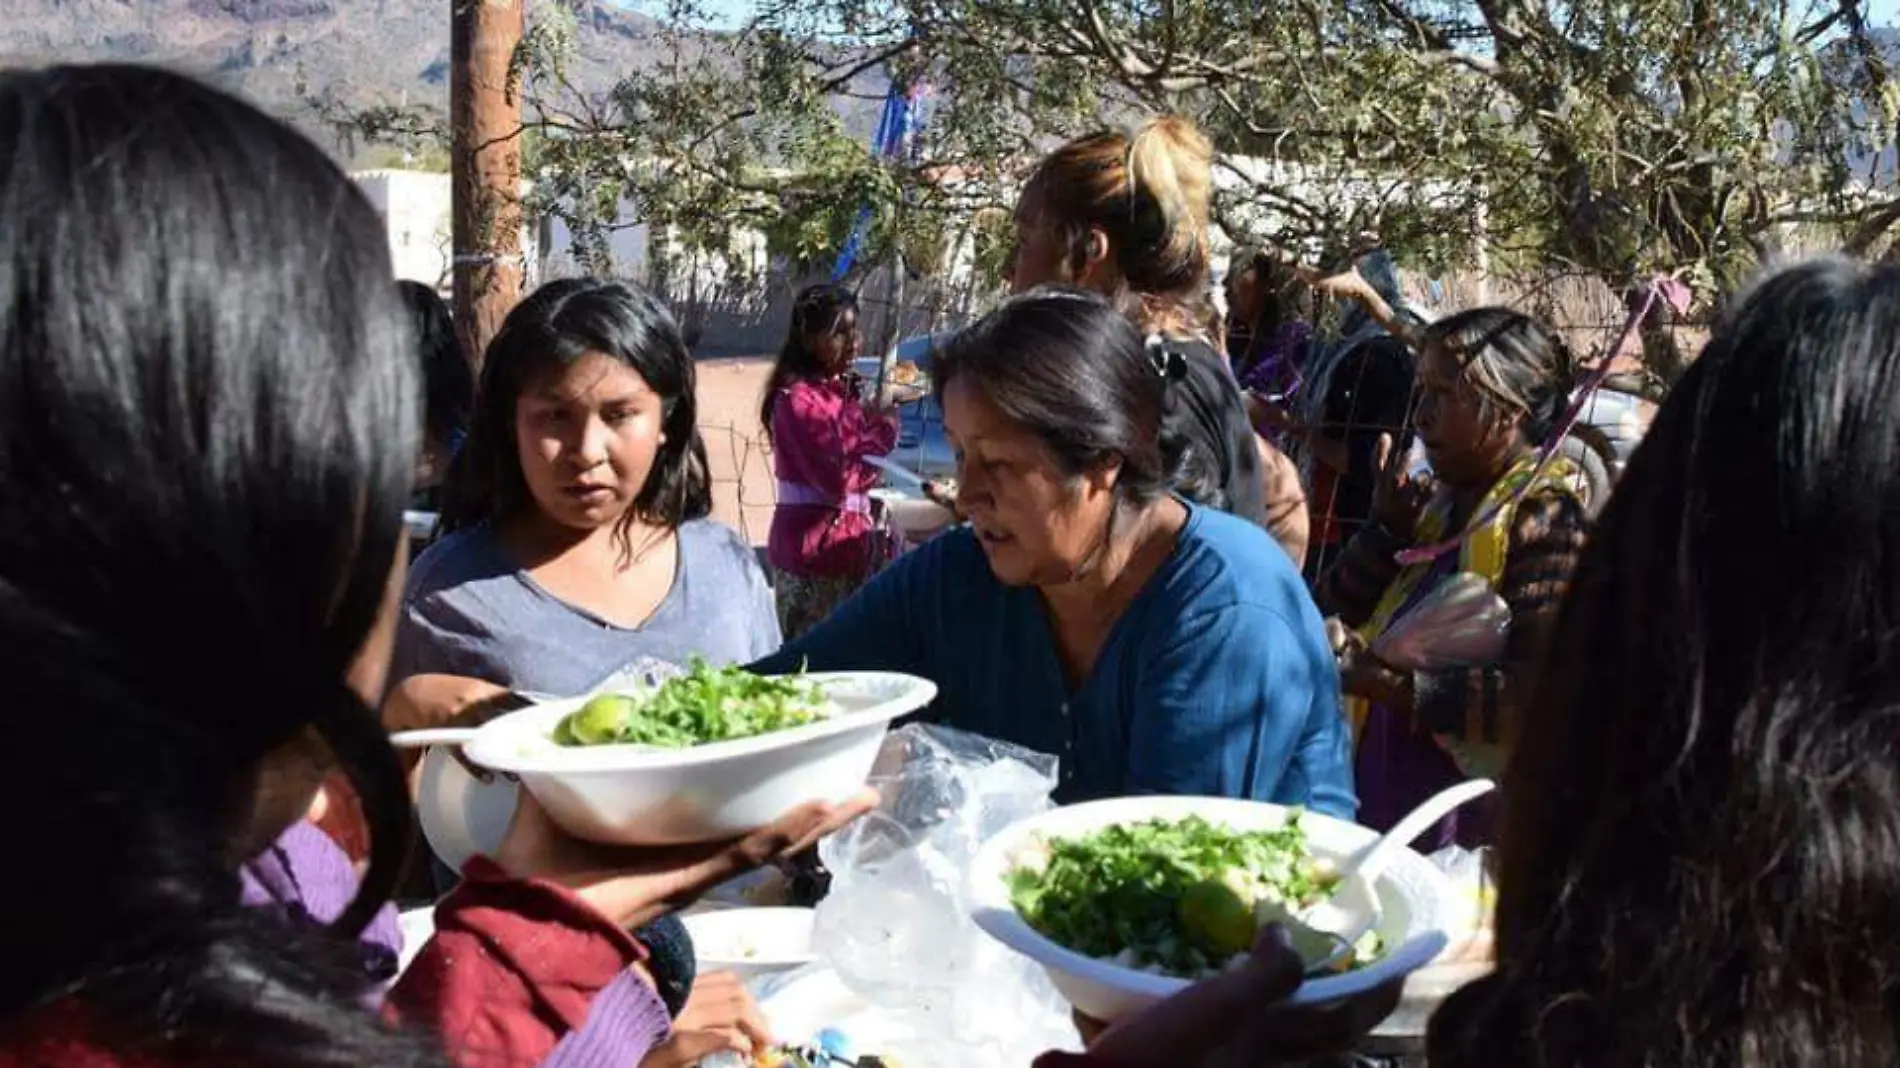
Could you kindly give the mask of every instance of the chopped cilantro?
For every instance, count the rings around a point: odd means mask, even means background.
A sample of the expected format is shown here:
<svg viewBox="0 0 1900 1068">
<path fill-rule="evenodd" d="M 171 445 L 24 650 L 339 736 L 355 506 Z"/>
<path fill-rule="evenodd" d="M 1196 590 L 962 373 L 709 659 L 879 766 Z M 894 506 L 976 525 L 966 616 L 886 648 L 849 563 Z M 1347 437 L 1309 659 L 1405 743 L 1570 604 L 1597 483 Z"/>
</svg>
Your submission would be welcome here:
<svg viewBox="0 0 1900 1068">
<path fill-rule="evenodd" d="M 672 748 L 750 737 L 811 723 L 823 716 L 828 702 L 815 682 L 796 677 L 763 677 L 736 667 L 714 668 L 696 657 L 686 675 L 670 679 L 646 694 L 601 694 L 559 722 L 551 738 L 563 746 L 634 744 Z"/>
<path fill-rule="evenodd" d="M 1251 945 L 1256 914 L 1300 909 L 1324 897 L 1337 877 L 1309 854 L 1297 810 L 1280 829 L 1238 832 L 1197 817 L 1113 825 L 1079 837 L 1047 840 L 1047 863 L 1020 864 L 1006 876 L 1012 901 L 1025 920 L 1043 935 L 1077 952 L 1134 967 L 1187 977 L 1210 975 Z"/>
</svg>

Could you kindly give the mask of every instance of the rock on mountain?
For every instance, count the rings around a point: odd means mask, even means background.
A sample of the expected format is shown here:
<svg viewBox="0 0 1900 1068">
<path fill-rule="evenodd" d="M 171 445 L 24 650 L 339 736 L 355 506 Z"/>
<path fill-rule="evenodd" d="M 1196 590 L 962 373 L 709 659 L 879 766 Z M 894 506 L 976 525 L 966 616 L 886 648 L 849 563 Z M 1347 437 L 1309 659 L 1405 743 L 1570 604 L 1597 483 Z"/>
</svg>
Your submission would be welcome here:
<svg viewBox="0 0 1900 1068">
<path fill-rule="evenodd" d="M 451 0 L 5 0 L 0 5 L 0 66 L 64 61 L 135 61 L 169 65 L 235 88 L 285 116 L 309 124 L 313 119 L 304 105 L 305 91 L 330 92 L 354 106 L 424 103 L 446 111 L 449 73 L 449 13 Z M 576 15 L 577 29 L 570 72 L 580 87 L 605 89 L 618 77 L 653 63 L 667 49 L 651 19 L 597 0 L 557 0 Z"/>
</svg>

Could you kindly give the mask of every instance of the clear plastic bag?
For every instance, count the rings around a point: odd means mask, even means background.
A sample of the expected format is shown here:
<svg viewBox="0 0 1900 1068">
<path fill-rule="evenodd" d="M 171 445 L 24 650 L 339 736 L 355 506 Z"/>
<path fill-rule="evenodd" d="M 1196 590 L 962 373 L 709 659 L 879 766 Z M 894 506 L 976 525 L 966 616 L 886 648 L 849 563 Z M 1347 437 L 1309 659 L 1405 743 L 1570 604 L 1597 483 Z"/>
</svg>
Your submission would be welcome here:
<svg viewBox="0 0 1900 1068">
<path fill-rule="evenodd" d="M 1460 572 L 1445 579 L 1409 611 L 1389 625 L 1372 644 L 1371 651 L 1388 664 L 1406 671 L 1486 664 L 1497 661 L 1504 653 L 1511 617 L 1510 608 L 1481 577 L 1469 572 Z"/>
<path fill-rule="evenodd" d="M 589 688 L 588 694 L 617 693 L 627 693 L 656 688 L 666 681 L 688 674 L 686 669 L 678 664 L 651 657 L 643 656 L 630 662 Z"/>
<path fill-rule="evenodd" d="M 1457 846 L 1449 846 L 1430 855 L 1427 859 L 1450 879 L 1457 893 L 1458 911 L 1448 919 L 1454 939 L 1461 933 L 1489 931 L 1495 899 L 1495 891 L 1490 871 L 1491 853 L 1488 846 L 1474 851 Z"/>
<path fill-rule="evenodd" d="M 1056 758 L 942 726 L 910 725 L 888 735 L 869 780 L 882 796 L 878 809 L 821 844 L 820 855 L 833 877 L 829 896 L 817 907 L 813 939 L 819 955 L 854 995 L 887 1014 L 900 1017 L 916 1041 L 901 1057 L 907 1065 L 1027 1064 L 1039 1051 L 1077 1047 L 1067 1005 L 1037 966 L 990 940 L 970 920 L 964 877 L 982 841 L 1013 822 L 1048 809 L 1056 781 Z"/>
</svg>

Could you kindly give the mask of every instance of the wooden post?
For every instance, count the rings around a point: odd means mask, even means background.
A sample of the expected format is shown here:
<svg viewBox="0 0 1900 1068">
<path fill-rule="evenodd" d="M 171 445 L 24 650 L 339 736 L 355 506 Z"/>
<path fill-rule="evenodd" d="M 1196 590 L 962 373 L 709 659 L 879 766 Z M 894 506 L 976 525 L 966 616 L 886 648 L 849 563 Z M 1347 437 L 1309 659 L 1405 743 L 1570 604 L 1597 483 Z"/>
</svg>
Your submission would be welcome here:
<svg viewBox="0 0 1900 1068">
<path fill-rule="evenodd" d="M 459 338 L 478 367 L 487 344 L 521 294 L 520 108 L 518 86 L 510 86 L 510 65 L 524 30 L 524 0 L 451 0 L 451 100 L 452 152 L 453 310 Z"/>
</svg>

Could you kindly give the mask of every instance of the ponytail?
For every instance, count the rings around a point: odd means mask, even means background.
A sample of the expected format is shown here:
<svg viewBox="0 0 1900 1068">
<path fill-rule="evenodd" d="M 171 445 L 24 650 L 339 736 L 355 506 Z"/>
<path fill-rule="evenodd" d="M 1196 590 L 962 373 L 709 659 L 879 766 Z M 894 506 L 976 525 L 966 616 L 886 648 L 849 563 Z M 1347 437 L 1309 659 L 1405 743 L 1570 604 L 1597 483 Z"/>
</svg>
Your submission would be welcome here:
<svg viewBox="0 0 1900 1068">
<path fill-rule="evenodd" d="M 1221 481 L 1218 459 L 1205 450 L 1203 426 L 1211 414 L 1203 411 L 1199 394 L 1187 385 L 1190 357 L 1182 343 L 1157 334 L 1146 339 L 1147 359 L 1161 371 L 1162 387 L 1157 448 L 1164 480 L 1171 490 L 1199 504 L 1224 512 L 1230 504 Z"/>
<path fill-rule="evenodd" d="M 1078 272 L 1086 262 L 1091 231 L 1098 229 L 1107 236 L 1118 275 L 1125 304 L 1142 332 L 1199 338 L 1206 330 L 1210 262 L 1207 231 L 1211 210 L 1211 143 L 1190 121 L 1176 116 L 1153 119 L 1131 135 L 1117 130 L 1102 131 L 1070 142 L 1043 160 L 1025 187 L 1019 214 L 1035 225 L 1052 227 L 1056 240 L 1069 249 L 1069 270 Z"/>
<path fill-rule="evenodd" d="M 1171 115 L 1149 121 L 1131 138 L 1128 150 L 1127 175 L 1131 203 L 1151 200 L 1159 214 L 1161 224 L 1146 242 L 1131 242 L 1118 248 L 1120 264 L 1132 287 L 1142 292 L 1177 292 L 1186 281 L 1205 281 L 1209 263 L 1207 236 L 1211 206 L 1213 145 L 1190 121 Z M 1157 285 L 1151 288 L 1137 283 L 1137 278 L 1153 278 Z"/>
</svg>

